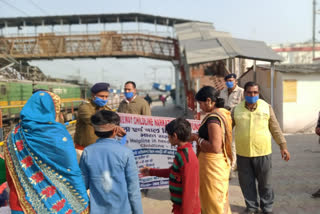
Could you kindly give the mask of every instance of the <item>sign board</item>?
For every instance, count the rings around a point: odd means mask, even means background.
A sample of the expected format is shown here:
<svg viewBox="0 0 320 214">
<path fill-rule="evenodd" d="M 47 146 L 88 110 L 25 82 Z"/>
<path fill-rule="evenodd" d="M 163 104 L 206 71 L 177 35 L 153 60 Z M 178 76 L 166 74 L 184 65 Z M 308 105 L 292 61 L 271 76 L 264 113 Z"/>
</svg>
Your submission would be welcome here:
<svg viewBox="0 0 320 214">
<path fill-rule="evenodd" d="M 172 147 L 168 140 L 167 134 L 165 130 L 165 125 L 175 118 L 145 116 L 119 113 L 121 120 L 120 125 L 127 131 L 127 140 L 126 145 L 133 151 L 138 169 L 142 168 L 145 166 L 153 168 L 168 168 L 172 165 L 176 149 L 175 147 Z M 140 188 L 145 189 L 167 187 L 168 185 L 168 178 L 161 178 L 148 176 L 150 177 L 144 177 L 140 179 Z M 192 128 L 192 132 L 197 132 L 200 126 L 200 120 L 189 120 Z M 195 143 L 193 143 L 194 149 L 195 152 Z"/>
</svg>

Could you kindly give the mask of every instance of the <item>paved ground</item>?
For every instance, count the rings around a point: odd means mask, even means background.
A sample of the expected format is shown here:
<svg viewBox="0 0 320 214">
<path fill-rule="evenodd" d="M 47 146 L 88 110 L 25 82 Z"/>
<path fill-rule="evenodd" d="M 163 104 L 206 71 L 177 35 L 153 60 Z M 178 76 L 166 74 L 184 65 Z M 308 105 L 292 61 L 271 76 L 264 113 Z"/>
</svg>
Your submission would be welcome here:
<svg viewBox="0 0 320 214">
<path fill-rule="evenodd" d="M 320 214 L 320 199 L 311 198 L 311 194 L 320 188 L 320 144 L 318 144 L 318 137 L 314 134 L 300 134 L 298 135 L 287 135 L 285 136 L 288 142 L 288 148 L 291 153 L 292 159 L 288 162 L 281 160 L 279 148 L 274 142 L 273 145 L 273 183 L 275 194 L 274 212 L 278 214 Z M 142 200 L 145 214 L 161 214 L 170 213 L 171 209 L 171 203 L 169 200 L 169 193 L 167 189 L 158 189 L 154 190 L 149 190 L 148 194 Z M 231 208 L 234 213 L 240 213 L 244 210 L 245 206 L 241 191 L 239 185 L 237 177 L 230 181 L 230 187 L 229 191 Z M 173 117 L 180 116 L 184 113 L 179 109 L 174 108 L 174 106 L 169 104 L 165 107 L 160 106 L 155 103 L 152 109 L 153 116 L 168 116 Z"/>
</svg>

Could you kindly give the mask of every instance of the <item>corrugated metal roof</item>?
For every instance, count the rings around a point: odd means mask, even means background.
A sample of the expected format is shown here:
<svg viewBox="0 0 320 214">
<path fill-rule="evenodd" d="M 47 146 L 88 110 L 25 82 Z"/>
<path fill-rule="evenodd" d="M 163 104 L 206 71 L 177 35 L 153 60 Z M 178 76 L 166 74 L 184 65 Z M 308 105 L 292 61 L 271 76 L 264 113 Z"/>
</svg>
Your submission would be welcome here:
<svg viewBox="0 0 320 214">
<path fill-rule="evenodd" d="M 207 23 L 199 23 L 193 22 L 191 23 L 175 24 L 174 26 L 179 43 L 185 52 L 188 64 L 194 64 L 208 62 L 237 57 L 265 61 L 282 61 L 282 57 L 275 52 L 262 41 L 257 41 L 233 38 L 229 33 L 223 32 L 215 31 L 212 24 L 211 26 Z"/>
</svg>

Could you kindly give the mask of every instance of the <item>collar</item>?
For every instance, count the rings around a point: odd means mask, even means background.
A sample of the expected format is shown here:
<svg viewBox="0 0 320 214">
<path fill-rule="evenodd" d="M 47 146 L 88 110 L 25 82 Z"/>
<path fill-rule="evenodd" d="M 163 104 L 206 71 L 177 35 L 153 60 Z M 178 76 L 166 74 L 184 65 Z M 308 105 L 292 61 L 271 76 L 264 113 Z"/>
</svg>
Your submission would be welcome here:
<svg viewBox="0 0 320 214">
<path fill-rule="evenodd" d="M 120 143 L 120 141 L 116 138 L 98 138 L 96 142 L 97 143 Z"/>
<path fill-rule="evenodd" d="M 124 101 L 127 103 L 133 102 L 137 96 L 136 94 L 131 101 L 130 101 L 125 98 Z"/>
<path fill-rule="evenodd" d="M 255 105 L 251 108 L 250 109 L 246 101 L 245 102 L 245 108 L 252 112 L 256 110 L 257 108 L 257 103 L 256 101 Z"/>
<path fill-rule="evenodd" d="M 183 150 L 185 148 L 192 148 L 192 144 L 188 142 L 185 144 L 185 145 L 177 147 L 177 150 Z"/>
<path fill-rule="evenodd" d="M 237 84 L 233 91 L 230 92 L 230 94 L 239 90 L 240 90 L 240 88 Z M 227 89 L 228 94 L 229 92 L 228 87 Z"/>
</svg>

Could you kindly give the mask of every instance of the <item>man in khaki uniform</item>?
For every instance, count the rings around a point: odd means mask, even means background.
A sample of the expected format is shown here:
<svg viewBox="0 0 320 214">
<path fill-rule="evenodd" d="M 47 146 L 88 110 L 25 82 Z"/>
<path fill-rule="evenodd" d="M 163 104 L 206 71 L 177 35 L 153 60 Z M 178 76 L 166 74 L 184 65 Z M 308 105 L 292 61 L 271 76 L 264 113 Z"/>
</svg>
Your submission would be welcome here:
<svg viewBox="0 0 320 214">
<path fill-rule="evenodd" d="M 133 81 L 129 81 L 125 83 L 124 94 L 125 95 L 125 99 L 121 102 L 117 111 L 121 113 L 125 113 L 143 115 L 151 115 L 151 112 L 149 104 L 147 103 L 145 99 L 136 95 L 136 85 Z"/>
<path fill-rule="evenodd" d="M 237 104 L 238 105 L 244 98 L 244 89 L 238 86 L 236 78 L 237 78 L 236 74 L 232 73 L 225 76 L 225 80 L 227 88 L 223 89 L 220 93 L 220 97 L 224 99 L 225 101 L 225 106 L 230 108 L 231 112 Z M 232 166 L 231 170 L 235 171 L 236 169 L 236 150 L 235 143 L 234 139 L 233 139 L 232 144 L 232 155 L 233 159 Z M 231 173 L 229 178 L 234 177 L 233 173 Z M 233 138 L 234 138 L 234 131 L 233 133 Z"/>
<path fill-rule="evenodd" d="M 91 123 L 91 116 L 95 114 L 98 110 L 111 110 L 111 108 L 107 106 L 107 104 L 109 93 L 109 83 L 100 82 L 102 83 L 96 83 L 91 89 L 92 94 L 90 99 L 86 102 L 82 103 L 79 107 L 78 112 L 78 116 L 76 125 L 76 129 L 74 137 L 74 141 L 76 145 L 80 149 L 89 145 L 95 143 L 98 138 L 95 134 L 94 129 Z"/>
</svg>

